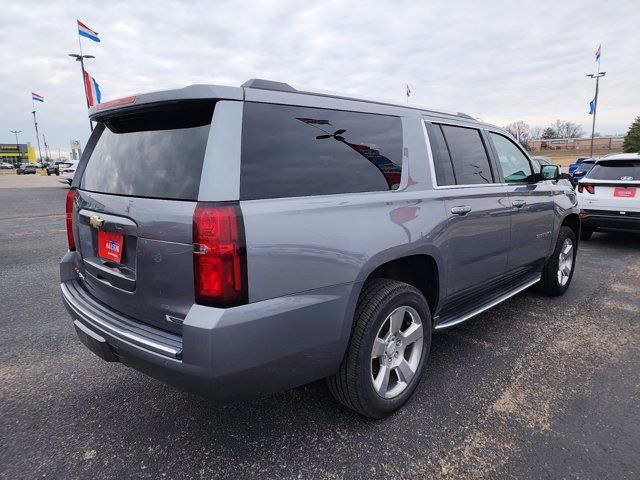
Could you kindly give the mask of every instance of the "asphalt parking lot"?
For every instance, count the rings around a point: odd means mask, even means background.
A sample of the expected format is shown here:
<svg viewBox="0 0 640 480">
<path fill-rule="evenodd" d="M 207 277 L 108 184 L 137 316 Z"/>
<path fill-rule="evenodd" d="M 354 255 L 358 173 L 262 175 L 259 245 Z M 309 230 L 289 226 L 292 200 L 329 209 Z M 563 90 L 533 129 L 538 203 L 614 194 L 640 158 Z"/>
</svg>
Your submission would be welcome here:
<svg viewBox="0 0 640 480">
<path fill-rule="evenodd" d="M 0 478 L 640 478 L 640 235 L 598 233 L 581 247 L 571 290 L 562 298 L 545 298 L 529 290 L 463 325 L 435 335 L 430 365 L 412 401 L 399 413 L 383 421 L 366 420 L 336 404 L 321 381 L 277 395 L 239 404 L 217 405 L 181 392 L 118 364 L 103 363 L 77 341 L 71 322 L 59 298 L 58 261 L 66 249 L 64 199 L 67 190 L 54 179 L 24 179 L 20 185 L 0 184 Z M 40 186 L 31 189 L 28 182 L 35 180 Z"/>
</svg>

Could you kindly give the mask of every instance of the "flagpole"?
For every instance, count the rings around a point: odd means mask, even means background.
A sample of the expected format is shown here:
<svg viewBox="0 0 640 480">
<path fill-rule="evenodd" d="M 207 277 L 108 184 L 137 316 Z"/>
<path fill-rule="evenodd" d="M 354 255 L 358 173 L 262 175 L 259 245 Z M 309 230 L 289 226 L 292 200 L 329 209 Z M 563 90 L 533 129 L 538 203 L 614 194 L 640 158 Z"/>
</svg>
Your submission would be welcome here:
<svg viewBox="0 0 640 480">
<path fill-rule="evenodd" d="M 33 114 L 35 130 L 36 134 L 37 141 L 39 154 L 40 158 L 40 162 L 42 162 L 42 155 L 40 142 L 39 135 L 36 113 L 35 103 L 33 99 L 33 93 L 32 96 L 32 105 L 33 109 L 32 114 Z"/>
<path fill-rule="evenodd" d="M 78 37 L 80 52 L 80 56 L 75 59 L 80 61 L 81 66 L 82 78 L 82 82 L 84 87 L 86 104 L 89 111 L 90 106 L 89 104 L 87 87 L 85 79 L 85 71 L 84 67 L 82 47 L 81 41 L 81 37 L 78 33 Z M 90 118 L 89 121 L 91 132 L 93 132 L 93 126 Z"/>
<path fill-rule="evenodd" d="M 594 105 L 593 111 L 592 128 L 591 138 L 590 145 L 590 157 L 593 157 L 593 150 L 595 130 L 596 116 L 598 102 L 599 86 L 599 78 L 605 76 L 606 72 L 600 72 L 601 48 L 600 44 L 598 51 L 597 64 L 598 62 L 597 70 L 597 74 L 589 74 L 586 76 L 596 79 L 596 84 L 594 100 L 593 99 Z"/>
</svg>

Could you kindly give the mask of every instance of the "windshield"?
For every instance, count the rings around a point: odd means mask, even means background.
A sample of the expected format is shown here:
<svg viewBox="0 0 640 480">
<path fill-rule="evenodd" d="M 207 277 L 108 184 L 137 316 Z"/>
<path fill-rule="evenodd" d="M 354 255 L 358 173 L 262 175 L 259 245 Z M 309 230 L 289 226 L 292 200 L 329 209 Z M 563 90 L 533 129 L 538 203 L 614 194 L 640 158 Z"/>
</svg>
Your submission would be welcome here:
<svg viewBox="0 0 640 480">
<path fill-rule="evenodd" d="M 188 200 L 197 200 L 203 162 L 214 106 L 211 102 L 183 102 L 179 104 L 165 104 L 145 110 L 109 118 L 101 126 L 102 130 L 87 163 L 79 188 L 95 192 L 132 196 Z"/>
<path fill-rule="evenodd" d="M 615 160 L 617 161 L 601 162 L 595 165 L 589 172 L 589 178 L 593 179 L 604 180 L 640 181 L 640 161 L 625 161 Z"/>
</svg>

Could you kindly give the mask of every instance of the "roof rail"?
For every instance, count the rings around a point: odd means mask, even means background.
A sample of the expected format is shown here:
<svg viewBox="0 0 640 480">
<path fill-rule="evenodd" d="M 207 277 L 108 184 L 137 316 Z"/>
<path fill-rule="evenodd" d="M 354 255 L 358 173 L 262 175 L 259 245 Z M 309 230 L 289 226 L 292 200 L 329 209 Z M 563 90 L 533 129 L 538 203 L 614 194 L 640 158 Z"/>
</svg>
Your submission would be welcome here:
<svg viewBox="0 0 640 480">
<path fill-rule="evenodd" d="M 477 120 L 475 118 L 467 114 L 462 112 L 459 112 L 458 111 L 457 116 L 473 120 Z"/>
<path fill-rule="evenodd" d="M 296 92 L 298 91 L 287 83 L 268 80 L 260 79 L 250 79 L 241 85 L 242 87 L 277 91 Z"/>
</svg>

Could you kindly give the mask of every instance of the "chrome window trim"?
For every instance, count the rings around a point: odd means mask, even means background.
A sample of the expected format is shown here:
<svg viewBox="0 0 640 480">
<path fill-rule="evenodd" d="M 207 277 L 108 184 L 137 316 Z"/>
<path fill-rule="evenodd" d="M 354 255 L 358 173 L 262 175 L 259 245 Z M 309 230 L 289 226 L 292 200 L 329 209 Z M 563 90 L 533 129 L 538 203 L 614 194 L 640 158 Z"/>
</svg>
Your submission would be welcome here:
<svg viewBox="0 0 640 480">
<path fill-rule="evenodd" d="M 437 180 L 435 172 L 435 168 L 434 159 L 426 126 L 427 122 L 443 125 L 448 125 L 469 128 L 478 130 L 481 134 L 481 128 L 467 125 L 462 123 L 457 123 L 434 121 L 422 118 L 421 121 L 428 153 L 428 161 L 430 172 L 432 187 L 436 190 L 443 190 L 467 188 L 494 187 L 509 185 L 506 183 L 493 183 L 454 185 L 445 185 L 441 186 L 437 184 Z"/>
</svg>

